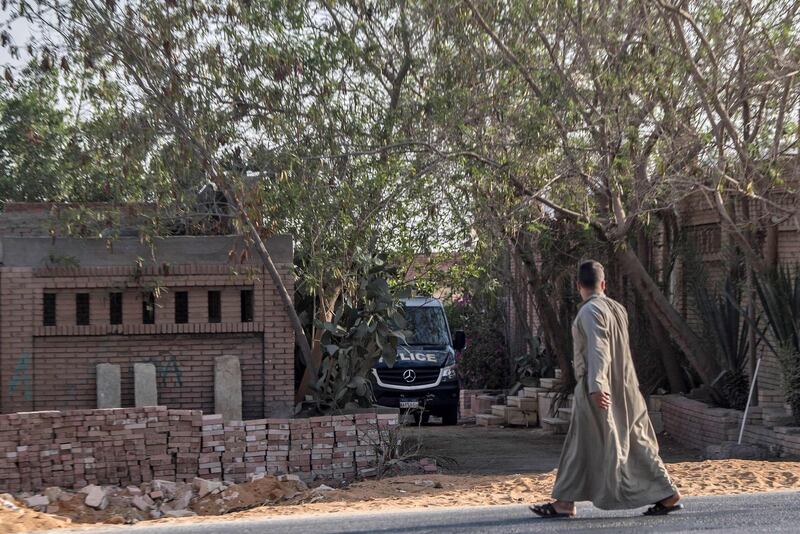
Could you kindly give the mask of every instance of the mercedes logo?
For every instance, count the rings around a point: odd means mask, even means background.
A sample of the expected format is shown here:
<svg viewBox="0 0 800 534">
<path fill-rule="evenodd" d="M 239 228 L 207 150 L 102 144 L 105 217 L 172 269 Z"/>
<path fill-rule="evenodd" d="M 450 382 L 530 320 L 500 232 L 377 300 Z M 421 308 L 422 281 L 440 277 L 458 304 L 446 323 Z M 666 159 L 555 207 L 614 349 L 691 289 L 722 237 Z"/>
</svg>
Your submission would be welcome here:
<svg viewBox="0 0 800 534">
<path fill-rule="evenodd" d="M 402 376 L 405 382 L 410 383 L 414 382 L 416 378 L 416 374 L 414 370 L 409 369 L 405 371 L 404 372 Z"/>
</svg>

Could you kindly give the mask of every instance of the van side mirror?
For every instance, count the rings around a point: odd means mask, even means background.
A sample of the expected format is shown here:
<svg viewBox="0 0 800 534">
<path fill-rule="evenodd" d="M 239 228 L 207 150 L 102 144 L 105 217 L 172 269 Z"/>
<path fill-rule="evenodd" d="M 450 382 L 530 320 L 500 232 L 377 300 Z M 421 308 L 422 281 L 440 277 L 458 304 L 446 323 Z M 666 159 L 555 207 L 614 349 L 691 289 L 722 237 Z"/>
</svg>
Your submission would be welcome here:
<svg viewBox="0 0 800 534">
<path fill-rule="evenodd" d="M 454 332 L 453 341 L 453 346 L 454 350 L 458 351 L 462 351 L 466 346 L 466 342 L 465 331 L 459 330 Z"/>
</svg>

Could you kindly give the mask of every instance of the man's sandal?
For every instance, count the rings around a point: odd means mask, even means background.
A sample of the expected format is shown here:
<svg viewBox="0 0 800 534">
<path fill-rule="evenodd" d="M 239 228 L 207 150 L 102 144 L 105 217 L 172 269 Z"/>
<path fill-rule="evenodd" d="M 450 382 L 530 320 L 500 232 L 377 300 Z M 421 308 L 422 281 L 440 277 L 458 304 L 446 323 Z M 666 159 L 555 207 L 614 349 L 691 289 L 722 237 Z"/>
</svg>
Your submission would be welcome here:
<svg viewBox="0 0 800 534">
<path fill-rule="evenodd" d="M 543 505 L 533 505 L 529 506 L 530 510 L 537 515 L 543 518 L 553 519 L 558 518 L 570 518 L 575 516 L 575 514 L 563 512 L 559 512 L 553 505 L 552 503 L 548 503 Z"/>
<path fill-rule="evenodd" d="M 679 503 L 672 506 L 666 506 L 660 503 L 656 503 L 655 505 L 649 508 L 645 511 L 643 515 L 648 516 L 660 516 L 669 514 L 683 509 L 684 508 L 683 504 Z"/>
</svg>

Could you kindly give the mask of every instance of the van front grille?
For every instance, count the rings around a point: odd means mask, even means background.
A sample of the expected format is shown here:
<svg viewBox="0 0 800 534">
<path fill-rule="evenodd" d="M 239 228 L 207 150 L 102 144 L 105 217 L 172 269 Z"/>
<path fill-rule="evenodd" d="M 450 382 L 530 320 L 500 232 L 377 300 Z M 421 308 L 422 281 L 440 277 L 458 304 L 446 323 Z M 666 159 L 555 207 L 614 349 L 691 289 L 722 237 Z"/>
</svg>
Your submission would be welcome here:
<svg viewBox="0 0 800 534">
<path fill-rule="evenodd" d="M 378 369 L 377 373 L 381 382 L 387 385 L 406 386 L 417 386 L 431 384 L 435 383 L 439 379 L 440 368 L 393 368 L 391 369 Z"/>
</svg>

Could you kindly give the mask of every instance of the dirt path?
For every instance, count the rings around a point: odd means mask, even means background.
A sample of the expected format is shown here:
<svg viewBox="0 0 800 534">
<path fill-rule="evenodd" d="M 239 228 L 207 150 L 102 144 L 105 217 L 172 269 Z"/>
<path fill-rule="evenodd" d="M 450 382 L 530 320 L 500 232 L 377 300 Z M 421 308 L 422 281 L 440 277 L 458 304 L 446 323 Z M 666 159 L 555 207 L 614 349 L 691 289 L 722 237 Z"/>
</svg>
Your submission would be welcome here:
<svg viewBox="0 0 800 534">
<path fill-rule="evenodd" d="M 455 426 L 447 427 L 433 424 L 428 426 L 408 428 L 411 436 L 419 435 L 422 443 L 422 452 L 427 455 L 453 458 L 458 463 L 447 473 L 492 474 L 541 473 L 549 472 L 557 467 L 564 437 L 553 435 L 539 428 L 498 428 L 474 426 Z M 661 443 L 662 458 L 670 462 L 697 460 L 703 458 L 698 451 L 681 446 L 662 436 Z"/>
</svg>

